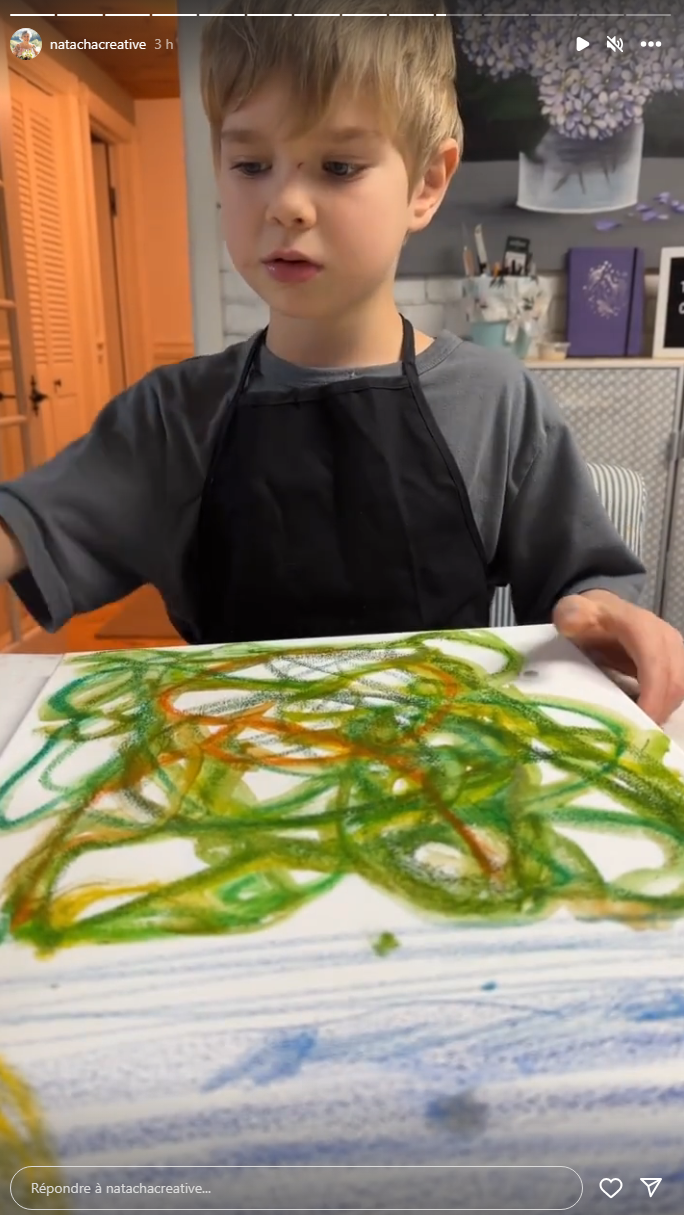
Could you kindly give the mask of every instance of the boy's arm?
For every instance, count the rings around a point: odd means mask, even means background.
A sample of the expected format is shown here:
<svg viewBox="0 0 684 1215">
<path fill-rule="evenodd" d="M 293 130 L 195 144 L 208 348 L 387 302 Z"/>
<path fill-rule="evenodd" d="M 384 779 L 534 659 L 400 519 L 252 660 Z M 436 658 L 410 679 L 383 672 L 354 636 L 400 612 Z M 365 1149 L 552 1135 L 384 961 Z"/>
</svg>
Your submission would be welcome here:
<svg viewBox="0 0 684 1215">
<path fill-rule="evenodd" d="M 586 466 L 562 416 L 540 387 L 528 377 L 520 416 L 528 430 L 528 442 L 511 447 L 511 473 L 507 487 L 510 506 L 505 512 L 504 570 L 510 571 L 514 608 L 520 624 L 553 621 L 556 628 L 601 667 L 636 677 L 639 690 L 638 706 L 657 723 L 663 725 L 684 700 L 684 640 L 679 632 L 652 612 L 637 605 L 645 580 L 644 566 L 622 541 L 603 507 Z"/>
<path fill-rule="evenodd" d="M 150 375 L 109 403 L 99 414 L 91 431 L 47 462 L 14 481 L 0 484 L 0 581 L 11 580 L 12 587 L 39 625 L 53 633 L 78 613 L 90 611 L 120 599 L 148 581 L 163 588 L 170 563 L 177 563 L 179 474 L 171 475 L 171 469 L 184 463 L 192 483 L 192 461 L 169 440 L 169 419 L 160 406 L 156 380 Z"/>
<path fill-rule="evenodd" d="M 586 463 L 563 416 L 538 383 L 525 375 L 524 389 L 527 399 L 520 403 L 526 417 L 521 423 L 519 449 L 512 454 L 511 473 L 500 539 L 500 550 L 510 583 L 516 619 L 522 624 L 549 621 L 555 604 L 563 597 L 592 590 L 605 590 L 633 603 L 639 603 L 647 576 L 644 565 L 621 538 L 598 497 Z"/>
</svg>

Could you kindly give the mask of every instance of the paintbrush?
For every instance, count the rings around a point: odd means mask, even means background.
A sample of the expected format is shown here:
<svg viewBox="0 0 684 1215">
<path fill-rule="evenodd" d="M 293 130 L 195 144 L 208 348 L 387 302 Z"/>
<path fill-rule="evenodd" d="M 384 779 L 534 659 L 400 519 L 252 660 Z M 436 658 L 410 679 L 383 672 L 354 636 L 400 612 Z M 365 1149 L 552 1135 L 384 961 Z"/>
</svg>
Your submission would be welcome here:
<svg viewBox="0 0 684 1215">
<path fill-rule="evenodd" d="M 474 256 L 469 246 L 467 229 L 464 223 L 462 224 L 463 246 L 463 266 L 466 277 L 474 277 L 476 273 L 476 268 Z"/>
</svg>

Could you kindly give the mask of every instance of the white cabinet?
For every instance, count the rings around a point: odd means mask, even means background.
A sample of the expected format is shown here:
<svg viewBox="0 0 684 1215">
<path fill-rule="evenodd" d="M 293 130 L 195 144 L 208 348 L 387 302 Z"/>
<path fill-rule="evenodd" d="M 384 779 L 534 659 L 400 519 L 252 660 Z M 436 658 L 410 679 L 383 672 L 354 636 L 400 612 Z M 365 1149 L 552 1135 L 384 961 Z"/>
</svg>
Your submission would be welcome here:
<svg viewBox="0 0 684 1215">
<path fill-rule="evenodd" d="M 668 360 L 576 360 L 555 363 L 528 361 L 527 366 L 545 383 L 567 418 L 585 458 L 591 462 L 623 465 L 640 473 L 647 485 L 647 498 L 644 557 L 648 570 L 648 583 L 644 603 L 684 632 L 684 425 L 682 414 L 684 362 Z"/>
</svg>

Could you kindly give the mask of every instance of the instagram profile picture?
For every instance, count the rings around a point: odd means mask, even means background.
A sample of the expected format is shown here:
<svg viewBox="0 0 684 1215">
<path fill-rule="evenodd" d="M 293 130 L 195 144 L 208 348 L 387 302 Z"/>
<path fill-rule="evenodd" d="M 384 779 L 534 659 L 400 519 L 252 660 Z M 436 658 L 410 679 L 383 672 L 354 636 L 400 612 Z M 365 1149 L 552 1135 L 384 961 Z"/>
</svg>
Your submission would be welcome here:
<svg viewBox="0 0 684 1215">
<path fill-rule="evenodd" d="M 10 45 L 12 54 L 19 59 L 33 59 L 39 54 L 42 48 L 42 40 L 37 32 L 30 28 L 24 28 L 16 31 L 12 36 L 10 40 Z"/>
</svg>

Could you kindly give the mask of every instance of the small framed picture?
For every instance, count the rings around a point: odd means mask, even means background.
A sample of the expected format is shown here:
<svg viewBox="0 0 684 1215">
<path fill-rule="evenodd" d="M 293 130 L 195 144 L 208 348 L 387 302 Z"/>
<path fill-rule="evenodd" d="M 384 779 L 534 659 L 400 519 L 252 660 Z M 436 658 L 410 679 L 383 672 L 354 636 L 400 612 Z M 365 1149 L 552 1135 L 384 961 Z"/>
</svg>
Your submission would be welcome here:
<svg viewBox="0 0 684 1215">
<path fill-rule="evenodd" d="M 653 350 L 653 358 L 684 358 L 684 247 L 661 249 Z"/>
</svg>

